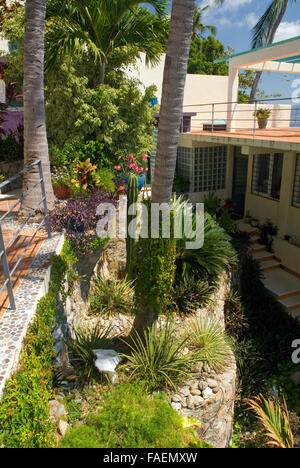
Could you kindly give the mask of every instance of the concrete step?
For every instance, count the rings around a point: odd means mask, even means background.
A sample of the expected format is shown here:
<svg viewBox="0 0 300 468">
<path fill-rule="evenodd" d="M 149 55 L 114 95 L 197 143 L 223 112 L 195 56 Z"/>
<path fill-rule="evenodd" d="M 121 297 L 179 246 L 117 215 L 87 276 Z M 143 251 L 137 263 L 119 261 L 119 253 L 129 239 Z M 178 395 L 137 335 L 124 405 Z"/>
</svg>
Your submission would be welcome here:
<svg viewBox="0 0 300 468">
<path fill-rule="evenodd" d="M 280 303 L 285 307 L 287 311 L 290 311 L 295 310 L 299 308 L 300 310 L 300 294 L 296 293 L 298 294 L 294 294 L 287 297 L 279 300 Z"/>
<path fill-rule="evenodd" d="M 273 258 L 274 259 L 268 260 L 261 262 L 261 269 L 263 272 L 268 271 L 279 268 L 281 267 L 281 263 L 277 260 Z"/>
<path fill-rule="evenodd" d="M 274 259 L 274 257 L 272 253 L 267 251 L 264 249 L 265 250 L 254 252 L 252 255 L 253 258 L 259 262 L 263 262 L 265 261 Z"/>
<path fill-rule="evenodd" d="M 265 246 L 263 246 L 263 245 L 256 242 L 251 244 L 250 253 L 260 252 L 261 251 L 265 251 Z"/>
<path fill-rule="evenodd" d="M 264 277 L 263 281 L 266 288 L 280 300 L 288 297 L 293 295 L 300 294 L 300 279 L 284 270 L 282 268 L 274 269 L 273 270 L 264 272 Z"/>
</svg>

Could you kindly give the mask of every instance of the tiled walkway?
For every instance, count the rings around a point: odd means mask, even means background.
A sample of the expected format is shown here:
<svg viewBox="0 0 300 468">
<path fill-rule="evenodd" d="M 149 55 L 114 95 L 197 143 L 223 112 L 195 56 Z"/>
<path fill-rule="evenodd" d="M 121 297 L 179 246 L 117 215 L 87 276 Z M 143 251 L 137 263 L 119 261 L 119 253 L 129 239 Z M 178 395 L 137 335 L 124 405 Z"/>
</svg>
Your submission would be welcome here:
<svg viewBox="0 0 300 468">
<path fill-rule="evenodd" d="M 30 266 L 38 252 L 43 242 L 47 236 L 46 232 L 40 231 L 35 237 L 30 246 L 25 253 L 18 267 L 12 277 L 13 289 L 15 294 L 22 280 L 25 276 Z M 14 242 L 11 244 L 7 250 L 7 256 L 10 272 L 21 256 L 25 248 L 26 248 L 34 233 L 34 230 L 22 230 L 18 235 Z M 0 321 L 5 311 L 9 306 L 9 302 L 6 288 L 0 294 Z M 7 245 L 13 237 L 16 231 L 3 229 L 4 244 Z M 2 285 L 5 280 L 2 265 L 0 263 L 0 285 Z"/>
<path fill-rule="evenodd" d="M 63 234 L 53 234 L 51 239 L 47 238 L 46 232 L 41 230 L 36 235 L 25 254 L 12 278 L 16 310 L 10 309 L 6 288 L 0 295 L 0 398 L 6 381 L 16 364 L 28 326 L 35 312 L 38 300 L 46 293 L 50 276 L 50 259 L 61 250 L 64 238 Z M 8 261 L 10 269 L 15 265 L 36 230 L 37 225 L 29 225 L 27 229 L 22 230 L 7 250 Z M 5 246 L 20 227 L 13 217 L 11 217 L 1 223 Z M 13 194 L 8 198 L 0 194 L 0 217 L 16 203 L 18 194 Z M 0 286 L 4 281 L 2 264 L 0 260 Z"/>
</svg>

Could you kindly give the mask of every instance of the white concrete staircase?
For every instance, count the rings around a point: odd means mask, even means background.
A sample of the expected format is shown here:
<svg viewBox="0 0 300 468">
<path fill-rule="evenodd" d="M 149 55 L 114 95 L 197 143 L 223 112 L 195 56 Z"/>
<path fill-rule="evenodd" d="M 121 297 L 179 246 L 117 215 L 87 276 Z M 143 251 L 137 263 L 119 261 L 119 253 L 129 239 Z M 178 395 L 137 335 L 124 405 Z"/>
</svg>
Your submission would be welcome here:
<svg viewBox="0 0 300 468">
<path fill-rule="evenodd" d="M 257 231 L 252 229 L 252 231 L 248 231 L 250 235 L 252 244 L 250 248 L 250 253 L 261 265 L 261 269 L 264 274 L 264 278 L 263 281 L 266 287 L 277 299 L 284 307 L 289 314 L 300 322 L 300 278 L 293 274 L 285 270 L 280 260 L 275 257 L 273 253 L 267 251 L 263 245 L 257 242 L 259 238 Z"/>
</svg>

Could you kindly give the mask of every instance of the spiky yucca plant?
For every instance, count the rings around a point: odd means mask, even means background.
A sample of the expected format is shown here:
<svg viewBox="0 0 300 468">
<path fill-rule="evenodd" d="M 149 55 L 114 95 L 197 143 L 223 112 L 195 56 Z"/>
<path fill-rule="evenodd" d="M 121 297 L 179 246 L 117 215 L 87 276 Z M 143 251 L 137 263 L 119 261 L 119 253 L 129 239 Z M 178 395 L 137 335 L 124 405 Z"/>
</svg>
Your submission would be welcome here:
<svg viewBox="0 0 300 468">
<path fill-rule="evenodd" d="M 247 399 L 246 402 L 249 405 L 248 410 L 252 410 L 263 426 L 268 439 L 267 445 L 276 448 L 294 448 L 294 439 L 290 424 L 287 406 L 285 400 L 283 408 L 279 403 L 274 402 L 273 400 L 264 398 L 262 394 L 259 394 L 258 396 L 252 399 Z"/>
<path fill-rule="evenodd" d="M 230 349 L 225 332 L 221 325 L 208 317 L 202 317 L 200 316 L 190 321 L 186 328 L 187 344 L 193 351 L 198 361 L 203 362 L 204 368 L 208 367 L 216 371 L 220 371 L 224 370 L 230 359 Z"/>
<path fill-rule="evenodd" d="M 133 285 L 134 281 L 128 280 L 127 278 L 119 279 L 115 276 L 107 279 L 100 277 L 95 278 L 90 298 L 90 312 L 104 314 L 109 316 L 120 313 L 128 314 L 133 312 L 134 298 L 134 290 Z"/>
<path fill-rule="evenodd" d="M 190 375 L 190 371 L 194 362 L 193 357 L 182 353 L 187 340 L 187 337 L 178 338 L 176 334 L 175 325 L 168 321 L 163 327 L 158 327 L 158 321 L 155 321 L 151 328 L 147 328 L 142 335 L 138 333 L 133 334 L 132 340 L 129 346 L 131 353 L 123 356 L 128 360 L 127 366 L 131 369 L 131 378 L 136 378 L 145 382 L 149 390 L 155 390 L 170 387 L 176 387 L 176 384 L 185 379 Z"/>
<path fill-rule="evenodd" d="M 94 365 L 96 358 L 93 350 L 98 349 L 109 349 L 111 346 L 110 340 L 111 328 L 104 328 L 97 322 L 96 324 L 90 327 L 87 326 L 82 328 L 74 327 L 74 338 L 70 340 L 67 344 L 71 363 L 73 364 L 81 380 L 84 381 L 89 382 L 98 372 Z"/>
</svg>

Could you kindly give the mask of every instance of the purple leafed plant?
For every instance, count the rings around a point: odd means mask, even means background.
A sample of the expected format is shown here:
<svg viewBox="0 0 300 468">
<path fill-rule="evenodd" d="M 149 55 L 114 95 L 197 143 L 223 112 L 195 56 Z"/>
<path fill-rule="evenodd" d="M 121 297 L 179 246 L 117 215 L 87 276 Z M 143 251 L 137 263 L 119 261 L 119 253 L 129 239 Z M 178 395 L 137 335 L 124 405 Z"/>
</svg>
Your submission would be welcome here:
<svg viewBox="0 0 300 468">
<path fill-rule="evenodd" d="M 109 193 L 101 191 L 91 192 L 87 198 L 70 199 L 65 202 L 57 204 L 55 208 L 49 212 L 50 222 L 52 231 L 59 232 L 65 230 L 74 248 L 78 248 L 80 245 L 80 250 L 82 250 L 83 244 L 91 238 L 91 232 L 96 233 L 97 222 L 105 216 L 103 215 L 97 215 L 96 212 L 98 206 L 103 203 L 111 203 L 117 208 L 118 202 Z"/>
</svg>

